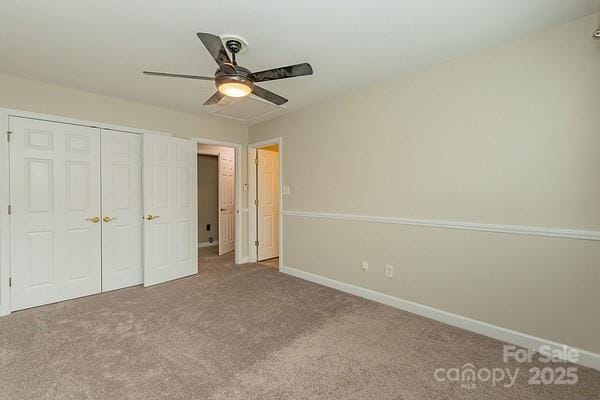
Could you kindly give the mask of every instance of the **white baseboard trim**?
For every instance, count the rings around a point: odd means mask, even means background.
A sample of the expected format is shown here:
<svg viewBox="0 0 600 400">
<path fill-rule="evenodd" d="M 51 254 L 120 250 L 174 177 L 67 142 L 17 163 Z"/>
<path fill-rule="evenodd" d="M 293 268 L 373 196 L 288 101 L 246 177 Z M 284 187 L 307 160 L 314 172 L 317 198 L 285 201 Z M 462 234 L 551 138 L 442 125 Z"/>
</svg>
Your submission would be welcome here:
<svg viewBox="0 0 600 400">
<path fill-rule="evenodd" d="M 11 313 L 9 309 L 8 306 L 0 306 L 0 317 L 10 315 L 8 314 L 12 314 Z"/>
<path fill-rule="evenodd" d="M 198 244 L 198 248 L 201 248 L 214 246 L 218 245 L 218 240 L 216 240 L 211 243 L 212 242 L 199 242 Z"/>
<path fill-rule="evenodd" d="M 332 279 L 286 266 L 281 266 L 280 271 L 286 274 L 374 301 L 428 318 L 486 336 L 505 342 L 517 345 L 527 349 L 538 351 L 541 346 L 548 346 L 553 350 L 562 350 L 566 347 L 572 347 L 551 341 L 476 320 L 392 296 Z M 600 370 L 600 354 L 578 349 L 579 358 L 576 363 L 593 369 Z"/>
</svg>

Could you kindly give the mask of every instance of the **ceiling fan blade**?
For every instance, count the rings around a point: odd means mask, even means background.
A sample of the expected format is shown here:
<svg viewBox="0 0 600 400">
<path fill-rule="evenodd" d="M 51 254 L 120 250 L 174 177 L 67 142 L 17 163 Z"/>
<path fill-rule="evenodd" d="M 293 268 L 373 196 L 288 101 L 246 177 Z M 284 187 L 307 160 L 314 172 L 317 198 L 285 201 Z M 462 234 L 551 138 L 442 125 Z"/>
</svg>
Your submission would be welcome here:
<svg viewBox="0 0 600 400">
<path fill-rule="evenodd" d="M 265 89 L 255 85 L 253 89 L 252 94 L 253 94 L 270 102 L 277 105 L 281 105 L 289 101 L 285 98 Z"/>
<path fill-rule="evenodd" d="M 198 38 L 200 39 L 211 55 L 215 60 L 219 66 L 232 63 L 228 54 L 219 36 L 207 33 L 197 33 Z"/>
<path fill-rule="evenodd" d="M 313 75 L 313 69 L 309 63 L 303 63 L 294 65 L 267 70 L 254 73 L 252 74 L 254 82 L 261 82 L 273 80 L 289 78 L 308 75 Z"/>
<path fill-rule="evenodd" d="M 183 78 L 188 79 L 205 80 L 214 81 L 215 78 L 213 77 L 197 76 L 193 75 L 175 74 L 159 72 L 145 71 L 142 72 L 146 75 L 156 76 L 167 77 Z"/>
<path fill-rule="evenodd" d="M 215 105 L 217 104 L 225 97 L 221 92 L 217 91 L 207 100 L 204 103 L 204 105 Z"/>
</svg>

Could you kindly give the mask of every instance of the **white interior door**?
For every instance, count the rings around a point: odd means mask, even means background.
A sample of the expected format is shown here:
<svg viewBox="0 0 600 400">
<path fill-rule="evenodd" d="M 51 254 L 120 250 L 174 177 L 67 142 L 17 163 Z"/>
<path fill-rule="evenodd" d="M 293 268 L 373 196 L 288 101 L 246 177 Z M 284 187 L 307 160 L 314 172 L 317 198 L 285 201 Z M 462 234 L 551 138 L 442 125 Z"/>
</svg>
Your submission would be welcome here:
<svg viewBox="0 0 600 400">
<path fill-rule="evenodd" d="M 144 286 L 156 284 L 197 273 L 197 169 L 196 143 L 186 140 L 161 135 L 143 134 L 143 206 L 145 215 L 143 232 L 144 236 Z"/>
<path fill-rule="evenodd" d="M 102 290 L 107 291 L 140 284 L 143 282 L 142 218 L 143 214 L 142 205 L 142 135 L 109 130 L 102 130 L 102 283 Z"/>
<path fill-rule="evenodd" d="M 11 297 L 12 311 L 101 292 L 100 155 L 100 129 L 22 118 L 10 117 L 9 124 L 12 133 L 10 146 L 11 252 Z"/>
<path fill-rule="evenodd" d="M 235 182 L 234 177 L 235 165 L 235 149 L 228 151 L 223 151 L 219 153 L 219 180 L 218 178 L 219 194 L 219 256 L 234 250 L 235 234 Z"/>
<path fill-rule="evenodd" d="M 258 260 L 262 260 L 279 256 L 279 157 L 278 152 L 264 149 L 257 149 L 257 156 L 258 160 L 257 171 L 257 191 L 258 207 L 257 205 L 258 243 L 257 255 Z"/>
</svg>

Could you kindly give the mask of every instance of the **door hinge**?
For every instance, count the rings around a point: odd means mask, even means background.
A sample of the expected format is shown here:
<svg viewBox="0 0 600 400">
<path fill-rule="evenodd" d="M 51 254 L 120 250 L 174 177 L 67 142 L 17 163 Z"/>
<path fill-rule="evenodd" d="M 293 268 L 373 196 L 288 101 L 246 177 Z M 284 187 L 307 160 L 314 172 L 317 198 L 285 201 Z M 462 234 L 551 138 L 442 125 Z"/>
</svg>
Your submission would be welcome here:
<svg viewBox="0 0 600 400">
<path fill-rule="evenodd" d="M 258 206 L 259 202 L 257 198 L 254 202 L 255 206 Z"/>
<path fill-rule="evenodd" d="M 12 287 L 12 277 L 9 277 L 9 287 Z"/>
<path fill-rule="evenodd" d="M 8 215 L 11 215 L 12 210 L 12 206 L 10 205 L 8 205 Z"/>
<path fill-rule="evenodd" d="M 10 143 L 10 140 L 12 132 L 11 131 L 7 131 L 6 133 L 7 137 L 7 142 Z"/>
<path fill-rule="evenodd" d="M 259 159 L 257 158 L 255 158 L 254 161 L 257 166 L 259 163 Z"/>
<path fill-rule="evenodd" d="M 259 242 L 257 239 L 255 242 L 255 246 L 258 247 L 259 247 Z"/>
</svg>

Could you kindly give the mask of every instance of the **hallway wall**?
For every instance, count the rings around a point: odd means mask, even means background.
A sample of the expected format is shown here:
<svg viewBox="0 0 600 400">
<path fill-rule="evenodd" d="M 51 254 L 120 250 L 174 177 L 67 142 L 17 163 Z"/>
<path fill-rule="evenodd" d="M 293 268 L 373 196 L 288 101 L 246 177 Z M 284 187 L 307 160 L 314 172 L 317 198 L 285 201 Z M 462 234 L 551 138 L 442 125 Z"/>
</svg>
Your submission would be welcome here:
<svg viewBox="0 0 600 400">
<path fill-rule="evenodd" d="M 198 244 L 209 242 L 209 237 L 213 238 L 218 241 L 218 156 L 205 155 L 199 154 L 197 166 L 198 192 Z M 207 224 L 210 224 L 210 230 L 207 230 Z"/>
</svg>

